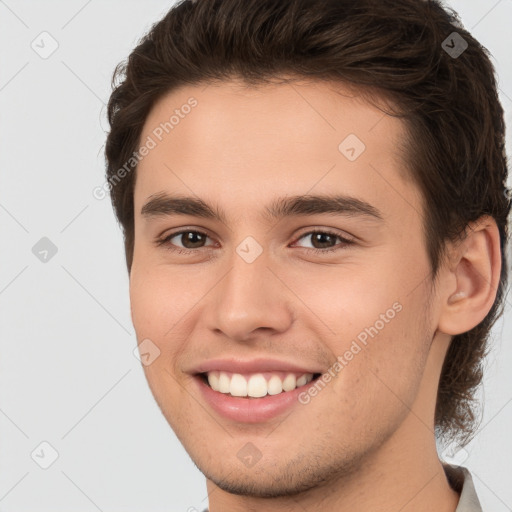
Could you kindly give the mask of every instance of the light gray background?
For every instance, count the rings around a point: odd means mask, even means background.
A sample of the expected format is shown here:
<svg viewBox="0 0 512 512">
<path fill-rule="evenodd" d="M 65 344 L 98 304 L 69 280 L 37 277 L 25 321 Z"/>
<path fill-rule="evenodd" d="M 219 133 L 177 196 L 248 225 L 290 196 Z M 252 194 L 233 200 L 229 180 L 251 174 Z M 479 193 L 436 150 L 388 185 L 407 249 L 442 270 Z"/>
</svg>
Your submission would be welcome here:
<svg viewBox="0 0 512 512">
<path fill-rule="evenodd" d="M 126 57 L 139 39 L 173 4 L 166 0 L 132 1 L 74 0 L 70 1 L 0 0 L 0 220 L 2 245 L 0 252 L 0 512 L 79 511 L 174 511 L 201 510 L 207 505 L 205 479 L 192 463 L 155 404 L 138 360 L 133 356 L 136 341 L 129 313 L 128 284 L 120 232 L 115 222 L 109 199 L 97 200 L 92 195 L 93 188 L 104 183 L 105 104 L 109 96 L 111 75 L 116 64 Z M 475 484 L 485 511 L 502 512 L 512 510 L 512 392 L 511 301 L 508 296 L 506 317 L 494 327 L 494 350 L 486 361 L 486 380 L 481 394 L 485 400 L 482 429 L 474 442 L 453 457 L 473 472 Z M 464 24 L 491 52 L 499 74 L 501 101 L 506 110 L 508 127 L 512 126 L 512 90 L 511 37 L 512 1 L 453 0 L 449 2 L 461 15 Z M 59 251 L 44 264 L 31 251 L 42 237 L 48 237 Z M 46 30 L 60 46 L 45 60 L 30 45 L 39 44 L 39 52 L 51 50 L 52 39 L 39 35 Z M 51 462 L 52 451 L 44 441 L 58 451 L 58 459 L 46 470 L 39 465 Z M 511 136 L 508 132 L 508 155 L 512 154 Z"/>
</svg>

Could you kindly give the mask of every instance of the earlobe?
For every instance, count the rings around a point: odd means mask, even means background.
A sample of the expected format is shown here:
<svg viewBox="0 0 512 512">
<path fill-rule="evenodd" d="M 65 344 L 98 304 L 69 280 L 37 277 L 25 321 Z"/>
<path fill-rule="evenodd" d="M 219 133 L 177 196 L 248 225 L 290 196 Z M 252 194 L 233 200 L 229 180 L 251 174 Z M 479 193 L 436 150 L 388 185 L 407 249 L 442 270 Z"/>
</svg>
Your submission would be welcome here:
<svg viewBox="0 0 512 512">
<path fill-rule="evenodd" d="M 438 328 L 441 332 L 452 335 L 461 334 L 470 330 L 480 323 L 488 313 L 495 300 L 501 272 L 501 259 L 499 230 L 493 217 L 485 216 L 467 226 L 465 239 L 458 243 L 451 261 L 450 269 L 445 271 L 447 286 L 442 301 Z M 453 281 L 457 283 L 453 288 Z"/>
</svg>

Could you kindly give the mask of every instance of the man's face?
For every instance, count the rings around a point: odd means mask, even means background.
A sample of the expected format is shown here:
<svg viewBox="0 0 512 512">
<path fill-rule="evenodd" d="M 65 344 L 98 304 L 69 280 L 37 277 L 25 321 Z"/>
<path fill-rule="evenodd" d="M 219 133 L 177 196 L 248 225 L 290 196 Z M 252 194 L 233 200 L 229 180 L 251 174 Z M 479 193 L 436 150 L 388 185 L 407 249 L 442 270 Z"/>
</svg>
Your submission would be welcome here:
<svg viewBox="0 0 512 512">
<path fill-rule="evenodd" d="M 138 340 L 148 350 L 146 376 L 160 409 L 197 466 L 212 481 L 227 491 L 276 496 L 306 489 L 356 469 L 395 436 L 416 408 L 424 386 L 436 386 L 422 378 L 436 324 L 436 302 L 427 310 L 431 279 L 421 220 L 421 195 L 411 181 L 404 178 L 406 172 L 397 150 L 405 132 L 402 123 L 369 106 L 342 87 L 318 82 L 245 89 L 230 81 L 219 85 L 186 86 L 165 96 L 150 112 L 139 143 L 152 147 L 138 166 L 135 190 L 135 245 L 130 285 L 132 316 Z M 345 196 L 362 202 L 337 213 L 297 209 L 281 217 L 268 214 L 278 200 L 304 195 L 326 197 Z M 200 373 L 209 367 L 224 384 L 244 394 L 230 379 L 239 372 L 252 390 L 260 390 L 261 372 L 275 394 L 260 398 L 242 398 L 210 389 Z M 183 216 L 162 199 L 164 195 L 197 198 L 226 218 L 205 217 L 192 210 Z M 332 379 L 321 378 L 289 391 L 278 391 L 288 373 L 330 374 Z M 241 362 L 255 362 L 255 367 L 240 367 Z M 161 128 L 174 115 L 171 127 Z M 284 387 L 294 387 L 290 376 Z"/>
</svg>

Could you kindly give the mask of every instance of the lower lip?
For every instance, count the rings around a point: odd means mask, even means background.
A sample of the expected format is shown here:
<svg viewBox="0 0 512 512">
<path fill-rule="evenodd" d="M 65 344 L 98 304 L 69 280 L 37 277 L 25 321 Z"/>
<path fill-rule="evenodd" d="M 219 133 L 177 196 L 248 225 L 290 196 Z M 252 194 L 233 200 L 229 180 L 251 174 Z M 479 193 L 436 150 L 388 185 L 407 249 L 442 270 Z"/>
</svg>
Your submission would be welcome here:
<svg viewBox="0 0 512 512">
<path fill-rule="evenodd" d="M 235 397 L 214 390 L 202 380 L 200 376 L 195 376 L 194 380 L 197 381 L 200 391 L 208 404 L 219 414 L 224 417 L 237 422 L 248 423 L 260 423 L 274 418 L 300 404 L 298 397 L 303 392 L 310 386 L 311 382 L 299 387 L 292 391 L 285 392 L 275 395 L 267 395 L 261 398 L 245 398 Z"/>
</svg>

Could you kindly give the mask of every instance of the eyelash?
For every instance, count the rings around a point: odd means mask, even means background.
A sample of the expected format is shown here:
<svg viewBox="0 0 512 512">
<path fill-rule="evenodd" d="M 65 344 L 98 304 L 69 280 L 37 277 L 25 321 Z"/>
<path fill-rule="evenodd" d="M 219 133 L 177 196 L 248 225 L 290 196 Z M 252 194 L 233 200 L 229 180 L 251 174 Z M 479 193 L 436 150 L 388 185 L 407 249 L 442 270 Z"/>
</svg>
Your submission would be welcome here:
<svg viewBox="0 0 512 512">
<path fill-rule="evenodd" d="M 353 240 L 345 238 L 338 234 L 330 231 L 320 230 L 312 230 L 301 235 L 296 241 L 297 241 L 307 236 L 317 234 L 325 234 L 337 238 L 342 242 L 343 246 L 336 246 L 332 248 L 321 249 L 311 248 L 302 248 L 307 251 L 322 255 L 342 250 L 347 246 L 349 246 L 355 243 Z M 188 255 L 196 253 L 205 247 L 201 247 L 196 249 L 184 249 L 174 246 L 170 242 L 171 239 L 179 235 L 187 233 L 192 233 L 199 234 L 205 237 L 209 236 L 205 233 L 198 230 L 186 229 L 169 234 L 162 239 L 157 240 L 157 246 L 165 246 L 169 250 L 179 254 Z"/>
</svg>

